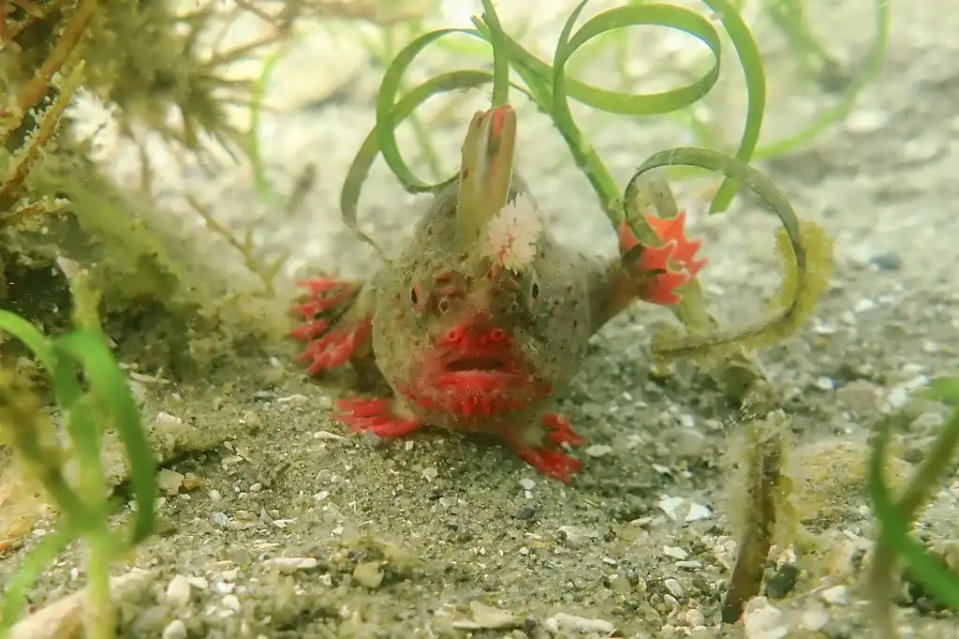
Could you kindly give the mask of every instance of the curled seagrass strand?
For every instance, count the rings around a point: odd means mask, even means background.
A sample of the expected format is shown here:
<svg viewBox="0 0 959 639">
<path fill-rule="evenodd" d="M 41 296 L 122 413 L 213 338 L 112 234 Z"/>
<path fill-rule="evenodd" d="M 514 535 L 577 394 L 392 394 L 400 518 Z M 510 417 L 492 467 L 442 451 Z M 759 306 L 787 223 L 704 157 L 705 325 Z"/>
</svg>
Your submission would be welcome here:
<svg viewBox="0 0 959 639">
<path fill-rule="evenodd" d="M 784 234 L 779 242 L 779 249 L 784 261 L 784 276 L 782 290 L 773 305 L 776 309 L 770 317 L 744 328 L 718 331 L 708 335 L 679 338 L 660 338 L 654 346 L 654 354 L 663 358 L 703 354 L 724 346 L 738 344 L 754 346 L 772 342 L 794 332 L 811 310 L 825 287 L 831 271 L 831 246 L 829 240 L 818 226 L 810 222 L 800 222 L 787 198 L 764 174 L 735 158 L 713 150 L 693 147 L 679 147 L 658 152 L 650 157 L 641 165 L 628 184 L 624 196 L 624 211 L 628 221 L 638 216 L 631 210 L 633 202 L 654 200 L 646 173 L 656 168 L 667 166 L 693 166 L 721 173 L 747 187 L 763 200 L 781 222 Z"/>
</svg>

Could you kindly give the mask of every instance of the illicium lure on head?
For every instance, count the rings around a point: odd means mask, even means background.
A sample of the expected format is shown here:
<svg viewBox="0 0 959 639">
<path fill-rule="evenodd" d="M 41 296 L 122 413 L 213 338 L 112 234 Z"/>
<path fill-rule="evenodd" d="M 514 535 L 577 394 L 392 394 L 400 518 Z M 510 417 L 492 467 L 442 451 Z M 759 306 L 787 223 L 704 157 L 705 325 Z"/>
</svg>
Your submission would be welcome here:
<svg viewBox="0 0 959 639">
<path fill-rule="evenodd" d="M 464 141 L 459 181 L 438 192 L 427 213 L 417 224 L 411 244 L 397 260 L 383 268 L 369 281 L 361 284 L 328 279 L 304 281 L 308 299 L 293 309 L 306 320 L 292 335 L 309 342 L 300 359 L 309 363 L 310 374 L 348 362 L 371 358 L 394 392 L 394 397 L 341 399 L 336 417 L 355 431 L 369 431 L 381 437 L 397 437 L 425 425 L 498 434 L 506 439 L 524 460 L 551 477 L 566 481 L 581 465 L 563 449 L 583 443 L 565 418 L 548 410 L 553 396 L 565 387 L 584 357 L 589 337 L 636 298 L 659 304 L 672 305 L 680 300 L 674 289 L 690 280 L 705 263 L 694 258 L 700 242 L 684 238 L 684 215 L 669 220 L 647 217 L 662 244 L 654 248 L 639 244 L 624 222 L 619 234 L 620 255 L 610 260 L 586 256 L 558 243 L 543 223 L 536 205 L 513 169 L 517 116 L 508 104 L 475 114 Z"/>
</svg>

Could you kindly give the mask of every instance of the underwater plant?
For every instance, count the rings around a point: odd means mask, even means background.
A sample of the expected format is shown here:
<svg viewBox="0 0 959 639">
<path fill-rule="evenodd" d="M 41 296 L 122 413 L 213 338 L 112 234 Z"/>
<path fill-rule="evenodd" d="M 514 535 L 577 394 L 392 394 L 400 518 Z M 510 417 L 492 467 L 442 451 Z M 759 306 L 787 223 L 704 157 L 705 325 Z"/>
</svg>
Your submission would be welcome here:
<svg viewBox="0 0 959 639">
<path fill-rule="evenodd" d="M 443 29 L 421 34 L 397 53 L 384 72 L 376 103 L 376 123 L 354 159 L 342 188 L 340 203 L 344 223 L 379 252 L 375 240 L 358 228 L 358 200 L 373 161 L 380 154 L 408 193 L 445 193 L 459 181 L 461 201 L 464 187 L 473 177 L 469 134 L 464 145 L 462 171 L 438 183 L 420 179 L 405 161 L 397 143 L 396 128 L 433 94 L 492 84 L 492 110 L 476 114 L 474 126 L 492 119 L 488 149 L 490 167 L 499 167 L 500 145 L 513 145 L 509 91 L 520 93 L 549 116 L 596 195 L 602 211 L 619 235 L 623 262 L 666 252 L 680 264 L 681 272 L 663 266 L 663 277 L 675 276 L 677 295 L 668 302 L 689 333 L 685 336 L 659 335 L 654 338 L 653 354 L 662 359 L 730 353 L 740 366 L 751 366 L 744 349 L 768 345 L 795 333 L 824 290 L 831 272 L 831 242 L 817 225 L 799 220 L 785 195 L 763 174 L 748 164 L 756 149 L 765 106 L 765 81 L 762 61 L 749 29 L 731 1 L 703 0 L 715 12 L 745 74 L 748 107 L 736 156 L 705 148 L 679 147 L 654 153 L 642 163 L 623 189 L 575 122 L 569 103 L 570 98 L 600 111 L 629 116 L 666 114 L 684 109 L 708 93 L 718 78 L 723 38 L 714 24 L 690 8 L 654 3 L 632 3 L 603 11 L 576 25 L 589 0 L 580 1 L 562 28 L 551 62 L 539 59 L 504 31 L 491 1 L 483 0 L 483 14 L 473 18 L 474 29 Z M 739 188 L 748 187 L 779 219 L 783 228 L 777 240 L 784 275 L 780 294 L 772 301 L 770 316 L 745 328 L 718 330 L 695 280 L 693 256 L 697 243 L 687 241 L 680 231 L 685 214 L 679 212 L 667 181 L 653 170 L 679 165 L 721 173 L 725 177 L 711 204 L 713 214 L 726 210 Z M 565 68 L 578 49 L 594 38 L 637 25 L 659 25 L 684 32 L 706 46 L 715 62 L 688 85 L 658 93 L 633 95 L 600 88 L 568 76 Z M 736 622 L 746 599 L 758 592 L 775 522 L 775 502 L 784 496 L 777 489 L 782 444 L 776 432 L 765 432 L 760 421 L 749 430 L 757 449 L 749 460 L 751 528 L 747 528 L 723 613 L 723 621 Z M 296 309 L 307 321 L 294 336 L 314 340 L 302 357 L 313 361 L 311 372 L 346 361 L 353 342 L 367 339 L 355 331 L 335 338 L 323 313 L 355 293 L 334 280 L 310 281 L 310 299 Z M 484 41 L 492 50 L 492 70 L 448 70 L 403 93 L 404 73 L 428 45 L 455 33 Z M 351 400 L 341 403 L 342 418 L 356 430 L 372 430 L 387 437 L 407 432 L 419 426 L 418 419 L 386 416 L 387 400 Z M 543 471 L 563 479 L 577 468 L 569 458 L 558 460 L 537 449 L 531 452 L 519 447 L 525 459 Z M 579 440 L 567 424 L 546 426 L 553 441 L 575 445 Z M 490 168 L 488 194 L 503 190 Z M 458 206 L 472 210 L 477 204 L 470 200 Z M 468 418 L 475 410 L 463 404 Z"/>
<path fill-rule="evenodd" d="M 80 538 L 87 543 L 86 568 L 88 603 L 84 610 L 87 637 L 102 639 L 113 637 L 116 624 L 110 597 L 109 566 L 150 535 L 154 528 L 154 506 L 157 492 L 154 458 L 141 424 L 140 415 L 125 378 L 102 338 L 95 317 L 96 301 L 80 272 L 72 280 L 76 302 L 74 316 L 77 328 L 63 335 L 49 339 L 23 318 L 11 312 L 0 310 L 0 330 L 17 338 L 45 369 L 71 445 L 67 448 L 60 444 L 35 395 L 7 371 L 0 372 L 0 434 L 18 457 L 23 467 L 43 486 L 61 516 L 55 530 L 44 537 L 31 549 L 6 587 L 0 618 L 0 638 L 5 638 L 22 611 L 28 590 L 45 568 L 68 544 Z M 113 529 L 109 522 L 115 508 L 108 502 L 106 483 L 101 458 L 101 444 L 105 430 L 114 429 L 124 446 L 130 469 L 130 486 L 137 509 L 129 529 Z M 67 470 L 68 463 L 76 463 L 76 473 Z"/>
<path fill-rule="evenodd" d="M 901 425 L 900 415 L 889 416 L 877 425 L 869 467 L 869 489 L 875 517 L 879 524 L 870 577 L 870 587 L 875 613 L 875 624 L 882 638 L 895 639 L 898 635 L 890 607 L 894 582 L 893 569 L 897 559 L 907 566 L 913 579 L 921 585 L 929 595 L 953 612 L 959 612 L 959 575 L 947 567 L 910 534 L 910 529 L 916 517 L 952 461 L 959 444 L 959 377 L 945 377 L 933 381 L 918 393 L 925 398 L 941 402 L 955 409 L 940 430 L 938 436 L 897 499 L 892 494 L 883 472 L 886 452 L 894 427 Z"/>
<path fill-rule="evenodd" d="M 644 175 L 653 168 L 686 165 L 723 173 L 726 177 L 712 201 L 712 212 L 725 211 L 743 180 L 767 202 L 784 225 L 788 246 L 780 249 L 789 265 L 778 309 L 774 318 L 741 331 L 705 336 L 714 326 L 695 280 L 682 286 L 682 300 L 671 308 L 694 336 L 679 341 L 659 339 L 653 350 L 660 357 L 703 353 L 748 340 L 752 345 L 779 339 L 798 328 L 824 287 L 829 271 L 829 245 L 824 235 L 811 222 L 800 225 L 785 197 L 762 174 L 746 165 L 755 150 L 765 105 L 765 80 L 761 59 L 749 28 L 727 0 L 708 0 L 703 3 L 717 13 L 745 72 L 748 107 L 739 147 L 734 158 L 710 149 L 678 148 L 659 152 L 646 160 L 623 191 L 577 126 L 569 108 L 570 98 L 599 110 L 622 115 L 655 115 L 683 109 L 708 93 L 718 79 L 721 39 L 716 27 L 696 11 L 672 5 L 630 4 L 600 12 L 573 30 L 588 0 L 582 1 L 571 13 L 560 35 L 551 63 L 541 60 L 504 32 L 491 1 L 483 1 L 483 16 L 474 18 L 474 29 L 443 29 L 420 35 L 398 53 L 385 72 L 377 98 L 375 127 L 365 140 L 351 166 L 341 192 L 340 205 L 345 224 L 373 247 L 376 243 L 358 228 L 357 213 L 360 192 L 373 162 L 379 153 L 403 186 L 410 193 L 434 192 L 457 179 L 457 175 L 436 184 L 419 179 L 403 158 L 396 141 L 395 128 L 432 94 L 492 84 L 492 105 L 505 104 L 511 88 L 524 95 L 550 117 L 567 144 L 575 163 L 587 178 L 612 226 L 617 229 L 624 223 L 643 246 L 657 246 L 657 235 L 637 209 L 655 207 L 660 217 L 671 218 L 678 214 L 666 181 Z M 694 82 L 676 89 L 645 95 L 625 94 L 596 87 L 566 75 L 565 66 L 578 49 L 599 35 L 637 25 L 659 25 L 687 33 L 706 45 L 714 57 L 714 64 Z M 493 71 L 477 70 L 450 71 L 433 77 L 397 98 L 403 75 L 419 53 L 435 41 L 452 34 L 465 34 L 487 42 L 493 50 Z M 513 82 L 510 72 L 515 72 L 523 84 Z"/>
</svg>

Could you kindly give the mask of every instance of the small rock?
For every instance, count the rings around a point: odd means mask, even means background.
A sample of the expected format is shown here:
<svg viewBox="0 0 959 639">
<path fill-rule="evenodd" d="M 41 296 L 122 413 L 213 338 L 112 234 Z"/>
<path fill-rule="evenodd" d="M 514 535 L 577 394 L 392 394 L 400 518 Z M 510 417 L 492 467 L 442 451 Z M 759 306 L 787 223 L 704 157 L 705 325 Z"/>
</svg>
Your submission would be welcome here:
<svg viewBox="0 0 959 639">
<path fill-rule="evenodd" d="M 689 556 L 688 552 L 683 549 L 679 547 L 667 546 L 663 546 L 663 554 L 672 558 L 679 560 L 685 560 Z"/>
<path fill-rule="evenodd" d="M 423 470 L 422 475 L 426 480 L 427 482 L 431 482 L 437 478 L 439 473 L 437 467 L 429 467 Z"/>
<path fill-rule="evenodd" d="M 863 379 L 857 379 L 844 385 L 838 390 L 837 395 L 838 399 L 847 406 L 858 413 L 866 413 L 876 410 L 880 397 L 880 388 L 875 384 Z"/>
<path fill-rule="evenodd" d="M 901 268 L 902 264 L 902 258 L 897 253 L 891 252 L 876 255 L 870 258 L 870 262 L 880 270 L 897 270 Z"/>
<path fill-rule="evenodd" d="M 613 448 L 610 445 L 594 444 L 585 449 L 585 454 L 591 457 L 598 458 L 605 456 L 612 452 Z"/>
<path fill-rule="evenodd" d="M 372 590 L 378 589 L 382 583 L 384 574 L 379 561 L 358 562 L 353 572 L 353 578 L 361 585 Z"/>
<path fill-rule="evenodd" d="M 172 414 L 160 411 L 157 415 L 154 421 L 154 425 L 164 427 L 182 425 L 184 420 Z"/>
<path fill-rule="evenodd" d="M 158 488 L 168 496 L 174 496 L 178 493 L 186 476 L 174 470 L 163 468 L 157 474 L 156 479 Z"/>
<path fill-rule="evenodd" d="M 202 480 L 195 474 L 191 472 L 187 472 L 184 476 L 182 483 L 182 489 L 188 492 L 192 492 L 202 487 Z"/>
<path fill-rule="evenodd" d="M 187 635 L 187 630 L 183 620 L 176 619 L 167 625 L 162 632 L 162 639 L 186 639 Z"/>
<path fill-rule="evenodd" d="M 529 506 L 524 506 L 517 510 L 514 516 L 518 519 L 525 520 L 530 520 L 535 513 L 535 509 Z"/>
<path fill-rule="evenodd" d="M 832 605 L 844 605 L 848 603 L 848 587 L 843 585 L 839 585 L 827 589 L 821 592 L 820 595 L 823 600 Z"/>
<path fill-rule="evenodd" d="M 564 535 L 567 542 L 571 545 L 575 546 L 580 545 L 591 540 L 600 538 L 600 534 L 597 530 L 568 525 L 559 526 L 559 531 Z"/>
<path fill-rule="evenodd" d="M 774 599 L 781 599 L 791 592 L 795 586 L 800 571 L 797 565 L 792 563 L 786 563 L 781 566 L 773 577 L 769 579 L 766 589 L 766 595 Z"/>
<path fill-rule="evenodd" d="M 633 591 L 633 587 L 629 580 L 624 575 L 619 575 L 610 579 L 610 589 L 617 593 L 624 595 L 628 594 Z"/>
<path fill-rule="evenodd" d="M 547 619 L 544 624 L 547 629 L 554 633 L 593 633 L 610 634 L 615 631 L 615 626 L 610 622 L 600 619 L 591 619 L 560 612 Z"/>
<path fill-rule="evenodd" d="M 890 116 L 888 112 L 883 110 L 862 108 L 851 112 L 846 118 L 844 124 L 846 130 L 852 133 L 862 134 L 871 133 L 880 130 L 888 123 Z"/>
<path fill-rule="evenodd" d="M 815 384 L 816 388 L 825 391 L 830 391 L 834 390 L 835 384 L 834 380 L 827 376 L 821 376 L 816 379 Z"/>
<path fill-rule="evenodd" d="M 232 594 L 230 594 L 223 597 L 222 603 L 226 609 L 235 612 L 239 611 L 241 608 L 241 604 L 237 596 Z"/>
<path fill-rule="evenodd" d="M 345 441 L 348 439 L 341 435 L 327 431 L 320 430 L 313 433 L 314 439 L 322 440 Z"/>
<path fill-rule="evenodd" d="M 814 632 L 821 630 L 829 622 L 829 614 L 820 604 L 803 611 L 801 617 L 801 626 L 805 629 Z"/>
<path fill-rule="evenodd" d="M 712 517 L 712 513 L 709 507 L 695 502 L 690 502 L 689 511 L 685 518 L 685 522 L 693 522 L 708 519 Z"/>
<path fill-rule="evenodd" d="M 303 570 L 310 570 L 316 568 L 319 563 L 317 559 L 312 557 L 277 557 L 263 562 L 263 565 L 277 568 L 280 573 L 289 574 Z"/>
<path fill-rule="evenodd" d="M 684 502 L 683 498 L 679 497 L 664 496 L 657 504 L 660 509 L 672 520 L 675 521 L 678 519 L 677 510 Z"/>
<path fill-rule="evenodd" d="M 170 581 L 166 589 L 166 597 L 168 602 L 177 607 L 183 607 L 189 602 L 191 589 L 190 583 L 184 575 L 176 575 Z"/>
<path fill-rule="evenodd" d="M 473 621 L 458 621 L 453 623 L 454 627 L 467 630 L 486 629 L 499 629 L 514 628 L 522 626 L 524 622 L 522 619 L 506 611 L 486 605 L 478 601 L 474 601 L 469 604 L 473 615 Z"/>
<path fill-rule="evenodd" d="M 186 578 L 189 584 L 194 588 L 201 590 L 207 590 L 209 586 L 208 580 L 203 577 L 191 577 Z"/>
<path fill-rule="evenodd" d="M 520 479 L 519 484 L 526 490 L 532 490 L 535 486 L 535 481 L 529 478 Z"/>
<path fill-rule="evenodd" d="M 683 599 L 685 594 L 684 590 L 680 583 L 676 579 L 672 578 L 668 578 L 664 581 L 664 585 L 669 592 L 678 600 Z"/>
<path fill-rule="evenodd" d="M 788 636 L 789 628 L 783 617 L 783 613 L 777 608 L 769 604 L 765 597 L 755 597 L 747 602 L 743 616 L 743 622 L 746 639 L 783 639 Z"/>
<path fill-rule="evenodd" d="M 944 148 L 939 137 L 929 134 L 907 140 L 901 147 L 899 157 L 905 164 L 922 164 L 930 161 L 940 156 L 944 152 Z"/>
<path fill-rule="evenodd" d="M 688 626 L 693 627 L 704 626 L 706 622 L 704 614 L 698 609 L 693 608 L 687 611 L 685 615 L 685 620 Z"/>
</svg>

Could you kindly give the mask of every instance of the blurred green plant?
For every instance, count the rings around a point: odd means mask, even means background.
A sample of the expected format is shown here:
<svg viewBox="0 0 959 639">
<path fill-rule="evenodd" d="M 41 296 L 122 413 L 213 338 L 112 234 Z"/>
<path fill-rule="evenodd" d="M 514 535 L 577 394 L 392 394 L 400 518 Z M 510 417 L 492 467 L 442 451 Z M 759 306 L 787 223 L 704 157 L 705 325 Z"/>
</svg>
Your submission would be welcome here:
<svg viewBox="0 0 959 639">
<path fill-rule="evenodd" d="M 801 0 L 756 0 L 760 10 L 754 24 L 764 18 L 783 35 L 800 71 L 795 82 L 805 82 L 810 88 L 836 94 L 831 105 L 794 131 L 771 141 L 759 144 L 752 155 L 755 160 L 790 153 L 810 142 L 848 115 L 854 106 L 861 91 L 876 75 L 884 57 L 888 39 L 889 15 L 889 0 L 873 0 L 873 36 L 866 54 L 858 65 L 844 70 L 809 27 L 808 8 Z M 604 33 L 595 44 L 577 58 L 572 68 L 578 71 L 608 52 L 613 52 L 621 87 L 630 87 L 636 81 L 627 68 L 631 53 L 629 40 L 625 31 Z M 687 128 L 698 145 L 712 147 L 726 145 L 723 134 L 725 121 L 721 118 L 717 120 L 719 127 L 701 118 L 693 108 L 686 108 L 669 114 Z M 731 2 L 741 12 L 745 1 Z M 633 5 L 645 0 L 632 0 Z"/>
<path fill-rule="evenodd" d="M 830 272 L 829 242 L 811 222 L 801 227 L 786 198 L 764 176 L 747 165 L 758 140 L 765 104 L 765 77 L 760 55 L 747 25 L 729 0 L 703 0 L 704 4 L 715 11 L 745 73 L 748 105 L 739 146 L 734 157 L 713 150 L 688 148 L 663 151 L 648 159 L 630 182 L 625 194 L 576 124 L 568 104 L 571 98 L 598 110 L 621 115 L 653 115 L 674 112 L 694 103 L 708 93 L 718 79 L 722 37 L 710 19 L 686 7 L 651 2 L 633 3 L 600 12 L 575 27 L 589 0 L 580 2 L 565 22 L 550 63 L 539 59 L 504 31 L 491 1 L 483 0 L 483 16 L 473 18 L 474 29 L 446 28 L 420 35 L 398 52 L 383 74 L 376 105 L 376 124 L 357 153 L 342 188 L 340 203 L 345 224 L 376 249 L 376 243 L 358 228 L 357 212 L 360 193 L 374 161 L 379 153 L 407 191 L 414 193 L 433 191 L 458 178 L 454 175 L 437 184 L 419 179 L 404 159 L 397 144 L 396 128 L 433 94 L 492 84 L 492 105 L 506 103 L 510 88 L 522 93 L 550 117 L 565 141 L 576 164 L 589 181 L 607 218 L 615 228 L 626 222 L 642 244 L 652 246 L 659 241 L 638 211 L 635 203 L 673 202 L 665 180 L 638 176 L 656 167 L 685 165 L 722 173 L 725 177 L 711 205 L 712 212 L 725 211 L 743 179 L 768 204 L 784 225 L 787 247 L 780 249 L 786 261 L 783 298 L 777 301 L 782 307 L 773 319 L 742 331 L 706 336 L 714 327 L 696 281 L 684 286 L 683 301 L 672 309 L 689 330 L 699 337 L 659 345 L 656 353 L 662 356 L 701 353 L 747 340 L 753 345 L 776 340 L 795 330 L 814 305 Z M 594 38 L 639 25 L 663 26 L 690 35 L 708 48 L 714 61 L 699 77 L 685 86 L 657 93 L 634 95 L 593 86 L 566 75 L 566 65 L 576 51 Z M 492 50 L 493 70 L 447 71 L 431 78 L 398 97 L 405 72 L 425 47 L 450 35 L 465 35 L 486 42 Z M 675 206 L 657 207 L 662 217 L 676 216 Z M 511 70 L 523 83 L 512 82 Z"/>
<path fill-rule="evenodd" d="M 899 415 L 885 419 L 878 426 L 870 462 L 869 490 L 879 528 L 872 565 L 870 585 L 872 593 L 876 627 L 883 638 L 892 639 L 898 636 L 890 605 L 893 588 L 893 569 L 897 559 L 902 561 L 909 569 L 911 576 L 935 599 L 953 612 L 959 612 L 959 575 L 944 565 L 940 559 L 926 549 L 909 533 L 914 520 L 949 467 L 959 443 L 959 377 L 937 379 L 920 391 L 920 396 L 944 403 L 955 408 L 951 416 L 941 428 L 936 439 L 898 499 L 893 497 L 886 481 L 883 470 L 886 453 L 893 427 L 903 421 Z"/>
<path fill-rule="evenodd" d="M 48 564 L 70 543 L 79 538 L 87 543 L 86 570 L 89 607 L 85 615 L 86 635 L 92 639 L 113 638 L 116 624 L 110 596 L 109 569 L 112 563 L 150 535 L 154 527 L 154 505 L 156 497 L 155 463 L 135 404 L 123 374 L 103 341 L 96 315 L 96 298 L 87 285 L 85 272 L 76 272 L 71 280 L 75 297 L 75 330 L 50 340 L 22 317 L 0 309 L 0 330 L 14 336 L 30 350 L 48 374 L 56 404 L 64 420 L 71 448 L 63 448 L 32 394 L 16 386 L 11 373 L 4 371 L 0 377 L 0 433 L 45 489 L 62 517 L 55 531 L 42 538 L 27 555 L 7 586 L 0 615 L 0 639 L 5 639 L 23 609 L 27 592 Z M 108 427 L 115 430 L 123 444 L 130 467 L 130 484 L 137 507 L 129 530 L 114 530 L 109 523 L 113 510 L 109 503 L 101 455 L 102 438 Z M 68 472 L 67 463 L 76 464 L 76 473 Z"/>
</svg>

